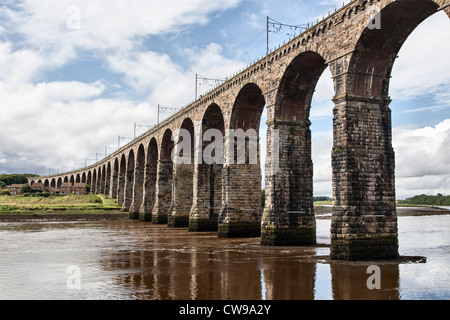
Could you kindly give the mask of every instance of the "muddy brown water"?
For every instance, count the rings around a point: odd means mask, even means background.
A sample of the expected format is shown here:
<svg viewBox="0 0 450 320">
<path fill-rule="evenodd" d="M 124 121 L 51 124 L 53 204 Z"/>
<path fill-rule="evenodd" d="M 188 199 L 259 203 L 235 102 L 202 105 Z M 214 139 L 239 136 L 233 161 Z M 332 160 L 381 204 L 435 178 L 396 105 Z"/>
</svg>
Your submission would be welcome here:
<svg viewBox="0 0 450 320">
<path fill-rule="evenodd" d="M 0 222 L 0 299 L 37 299 L 41 300 L 90 299 L 215 300 L 313 300 L 370 299 L 450 299 L 450 215 L 437 216 L 399 217 L 399 230 L 400 252 L 402 256 L 426 256 L 426 263 L 414 261 L 374 262 L 363 262 L 351 263 L 328 261 L 330 219 L 317 219 L 317 247 L 260 247 L 258 238 L 244 239 L 218 239 L 215 233 L 190 233 L 185 229 L 174 229 L 130 220 L 46 222 Z M 381 288 L 370 290 L 367 285 L 370 275 L 367 268 L 372 265 L 379 266 Z"/>
</svg>

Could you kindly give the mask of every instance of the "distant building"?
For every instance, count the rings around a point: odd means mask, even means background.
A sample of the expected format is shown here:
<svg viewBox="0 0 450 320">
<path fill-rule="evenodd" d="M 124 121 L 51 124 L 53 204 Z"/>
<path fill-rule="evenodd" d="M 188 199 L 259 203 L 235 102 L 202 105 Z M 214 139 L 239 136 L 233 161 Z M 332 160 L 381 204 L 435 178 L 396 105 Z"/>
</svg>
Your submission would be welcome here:
<svg viewBox="0 0 450 320">
<path fill-rule="evenodd" d="M 63 183 L 60 188 L 61 192 L 61 195 L 67 195 L 72 193 L 72 189 L 73 187 L 71 183 Z"/>
<path fill-rule="evenodd" d="M 46 191 L 50 193 L 51 195 L 55 195 L 57 196 L 61 194 L 61 190 L 58 188 L 54 188 L 50 186 L 46 188 Z"/>
<path fill-rule="evenodd" d="M 73 188 L 73 193 L 77 195 L 86 195 L 86 184 L 84 183 L 76 183 Z"/>
<path fill-rule="evenodd" d="M 43 183 L 35 183 L 31 186 L 32 192 L 34 192 L 39 193 L 44 192 L 46 188 L 45 187 Z"/>
<path fill-rule="evenodd" d="M 20 184 L 14 184 L 8 187 L 10 190 L 10 194 L 13 195 L 21 195 L 20 188 L 21 190 L 22 185 Z"/>
</svg>

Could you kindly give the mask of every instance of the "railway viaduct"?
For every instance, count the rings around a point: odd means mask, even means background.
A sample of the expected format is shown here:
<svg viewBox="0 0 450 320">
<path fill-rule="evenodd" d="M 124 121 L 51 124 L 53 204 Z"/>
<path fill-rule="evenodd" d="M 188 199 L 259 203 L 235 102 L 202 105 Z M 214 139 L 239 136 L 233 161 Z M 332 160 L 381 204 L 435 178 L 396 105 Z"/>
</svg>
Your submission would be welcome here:
<svg viewBox="0 0 450 320">
<path fill-rule="evenodd" d="M 311 158 L 310 106 L 316 85 L 323 71 L 329 66 L 334 82 L 334 106 L 332 163 L 334 200 L 331 231 L 331 258 L 354 260 L 398 258 L 398 235 L 395 199 L 395 159 L 392 147 L 389 88 L 391 71 L 401 46 L 413 30 L 425 19 L 442 10 L 450 16 L 450 0 L 374 0 L 351 2 L 203 96 L 159 125 L 94 165 L 73 172 L 30 179 L 29 183 L 40 182 L 56 187 L 65 182 L 84 182 L 91 185 L 92 191 L 114 197 L 131 218 L 176 227 L 189 227 L 189 231 L 218 231 L 218 237 L 261 237 L 261 245 L 285 246 L 315 244 L 316 228 L 313 206 L 313 164 Z M 258 133 L 263 110 L 267 110 L 267 149 L 265 182 L 266 196 L 265 208 L 261 207 L 261 173 L 259 155 L 253 163 L 249 158 L 259 151 L 250 152 L 250 138 L 246 139 L 246 162 L 234 162 L 239 139 L 230 137 L 234 129 Z M 175 161 L 171 154 L 186 157 L 188 152 L 179 148 L 182 141 L 190 146 L 192 163 Z M 210 128 L 220 132 L 223 136 L 204 137 Z M 197 161 L 206 152 L 217 162 Z M 180 138 L 177 132 L 181 129 L 190 133 L 192 139 Z"/>
</svg>

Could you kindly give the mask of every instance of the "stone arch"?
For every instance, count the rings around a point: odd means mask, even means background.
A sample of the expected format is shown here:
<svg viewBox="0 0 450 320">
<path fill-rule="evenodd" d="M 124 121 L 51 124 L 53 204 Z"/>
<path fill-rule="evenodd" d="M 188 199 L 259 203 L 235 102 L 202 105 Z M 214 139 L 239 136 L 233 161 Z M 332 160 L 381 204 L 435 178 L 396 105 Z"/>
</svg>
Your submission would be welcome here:
<svg viewBox="0 0 450 320">
<path fill-rule="evenodd" d="M 86 172 L 83 172 L 81 178 L 81 183 L 87 183 L 86 174 Z"/>
<path fill-rule="evenodd" d="M 70 178 L 69 182 L 73 185 L 75 184 L 75 179 L 74 175 L 71 175 Z"/>
<path fill-rule="evenodd" d="M 265 106 L 265 99 L 259 86 L 253 83 L 248 83 L 242 87 L 235 100 L 230 119 L 226 140 L 226 159 L 223 174 L 223 203 L 219 219 L 219 237 L 256 237 L 260 235 L 261 227 L 261 171 L 259 149 L 259 132 L 261 116 Z"/>
<path fill-rule="evenodd" d="M 97 171 L 97 175 L 96 192 L 98 194 L 102 194 L 103 192 L 102 188 L 103 184 L 103 179 L 104 173 L 103 175 L 103 170 L 102 166 L 99 166 Z"/>
<path fill-rule="evenodd" d="M 316 225 L 313 204 L 313 171 L 310 122 L 310 109 L 316 85 L 327 66 L 325 59 L 321 54 L 311 51 L 307 51 L 299 54 L 291 61 L 283 75 L 278 90 L 274 108 L 274 118 L 268 120 L 267 144 L 268 173 L 265 180 L 266 190 L 266 204 L 264 210 L 262 228 L 262 245 L 300 245 L 316 243 Z M 273 151 L 278 155 L 278 159 L 270 157 Z"/>
<path fill-rule="evenodd" d="M 61 177 L 59 177 L 57 181 L 56 187 L 59 188 L 61 188 L 63 181 Z M 65 177 L 65 181 L 67 178 L 68 177 Z"/>
<path fill-rule="evenodd" d="M 164 134 L 162 139 L 161 146 L 161 150 L 160 152 L 162 161 L 163 160 L 171 160 L 172 158 L 172 153 L 174 144 L 172 138 L 172 131 L 169 129 L 167 129 Z"/>
<path fill-rule="evenodd" d="M 111 184 L 110 191 L 110 197 L 114 199 L 117 199 L 118 180 L 119 174 L 119 159 L 117 158 L 115 158 L 112 172 Z"/>
<path fill-rule="evenodd" d="M 112 170 L 111 166 L 111 162 L 109 160 L 108 163 L 106 165 L 105 183 L 105 187 L 104 194 L 110 196 L 111 182 Z"/>
<path fill-rule="evenodd" d="M 145 172 L 145 161 L 146 163 L 145 150 L 144 145 L 141 143 L 138 148 L 135 167 L 134 172 L 134 182 L 132 200 L 132 204 L 130 210 L 130 218 L 138 220 L 139 218 L 139 214 L 142 203 L 143 197 L 144 182 Z"/>
<path fill-rule="evenodd" d="M 310 106 L 317 82 L 327 66 L 324 59 L 319 53 L 308 51 L 300 54 L 289 64 L 281 80 L 276 100 L 275 109 L 275 118 L 280 120 L 291 121 L 309 121 Z"/>
<path fill-rule="evenodd" d="M 65 183 L 69 183 L 69 177 L 67 176 L 65 176 L 63 182 Z"/>
<path fill-rule="evenodd" d="M 168 219 L 168 227 L 189 227 L 189 216 L 193 201 L 193 193 L 194 157 L 194 140 L 195 134 L 193 121 L 189 118 L 185 118 L 178 134 L 178 131 L 174 133 L 174 160 L 175 158 L 173 177 L 173 197 Z"/>
<path fill-rule="evenodd" d="M 100 194 L 105 194 L 106 178 L 106 164 L 103 164 L 103 166 L 99 167 L 99 182 Z"/>
<path fill-rule="evenodd" d="M 90 188 L 91 192 L 93 192 L 92 177 L 92 173 L 89 169 L 87 176 L 86 184 L 87 182 L 87 184 Z"/>
<path fill-rule="evenodd" d="M 97 180 L 98 182 L 97 177 L 98 179 L 97 173 L 97 169 L 93 169 L 92 174 L 92 184 L 91 191 L 95 194 L 99 193 L 98 192 L 97 185 Z"/>
<path fill-rule="evenodd" d="M 224 118 L 220 107 L 214 103 L 207 108 L 203 116 L 201 124 L 195 130 L 196 142 L 196 150 L 198 161 L 196 160 L 194 171 L 194 195 L 193 206 L 190 214 L 189 231 L 218 231 L 218 220 L 222 204 L 222 183 L 223 161 L 223 138 L 225 135 L 225 127 Z M 209 132 L 218 135 L 210 137 L 204 134 Z M 208 131 L 211 129 L 215 131 Z"/>
<path fill-rule="evenodd" d="M 45 179 L 44 183 L 44 187 L 49 187 L 50 185 L 49 180 L 47 179 Z"/>
<path fill-rule="evenodd" d="M 120 161 L 119 169 L 118 182 L 117 194 L 118 198 L 118 205 L 122 206 L 124 201 L 125 193 L 125 178 L 127 170 L 127 162 L 125 154 L 122 154 Z"/>
<path fill-rule="evenodd" d="M 398 1 L 388 4 L 381 9 L 378 16 L 379 25 L 369 26 L 370 21 L 357 40 L 357 43 L 348 66 L 349 75 L 347 78 L 345 90 L 347 94 L 363 96 L 370 98 L 375 97 L 387 98 L 389 93 L 389 80 L 394 63 L 401 48 L 408 37 L 419 24 L 439 10 L 439 6 L 436 2 L 429 0 L 412 0 L 408 1 Z"/>
<path fill-rule="evenodd" d="M 81 183 L 81 177 L 79 173 L 76 175 L 75 183 L 76 182 L 77 183 Z"/>
<path fill-rule="evenodd" d="M 122 205 L 122 211 L 129 212 L 129 211 L 131 207 L 133 196 L 134 181 L 135 161 L 135 153 L 133 149 L 131 149 L 128 154 L 128 157 L 126 161 L 125 187 L 124 190 L 124 201 Z"/>
<path fill-rule="evenodd" d="M 158 171 L 156 185 L 156 199 L 152 214 L 152 222 L 158 224 L 166 224 L 168 221 L 168 216 L 172 199 L 173 169 L 172 153 L 174 145 L 172 138 L 173 135 L 170 129 L 167 128 L 162 138 L 160 149 L 160 158 L 158 164 Z"/>
<path fill-rule="evenodd" d="M 56 188 L 56 182 L 55 178 L 53 178 L 50 183 L 50 185 L 52 188 Z"/>
<path fill-rule="evenodd" d="M 334 140 L 332 156 L 333 178 L 333 222 L 331 228 L 331 248 L 330 252 L 332 259 L 358 260 L 377 259 L 390 259 L 398 257 L 398 233 L 395 197 L 395 156 L 392 144 L 391 116 L 389 92 L 390 77 L 394 63 L 401 48 L 408 37 L 419 24 L 438 11 L 440 7 L 436 2 L 429 0 L 412 0 L 408 1 L 382 2 L 378 14 L 375 18 L 369 17 L 367 24 L 357 39 L 354 51 L 348 61 L 339 61 L 342 71 L 340 85 L 335 81 L 336 91 L 334 117 Z"/>
<path fill-rule="evenodd" d="M 152 138 L 149 143 L 147 152 L 145 173 L 143 202 L 140 211 L 140 221 L 152 221 L 152 211 L 155 205 L 156 191 L 157 172 L 158 164 L 158 144 L 155 138 Z"/>
</svg>

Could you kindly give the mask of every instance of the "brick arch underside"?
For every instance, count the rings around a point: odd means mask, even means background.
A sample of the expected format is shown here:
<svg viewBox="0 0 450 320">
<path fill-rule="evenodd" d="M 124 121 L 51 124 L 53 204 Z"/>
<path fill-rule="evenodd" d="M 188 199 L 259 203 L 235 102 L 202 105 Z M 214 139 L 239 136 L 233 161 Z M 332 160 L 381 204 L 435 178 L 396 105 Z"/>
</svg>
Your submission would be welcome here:
<svg viewBox="0 0 450 320">
<path fill-rule="evenodd" d="M 266 103 L 261 88 L 253 83 L 247 83 L 238 94 L 233 107 L 229 125 L 231 130 L 227 133 L 226 154 L 226 160 L 223 172 L 223 199 L 219 219 L 219 231 L 218 236 L 230 238 L 237 237 L 255 237 L 260 236 L 262 211 L 261 204 L 261 171 L 259 149 L 259 133 L 261 116 Z M 238 222 L 234 217 L 239 217 Z"/>
<path fill-rule="evenodd" d="M 281 80 L 276 99 L 274 114 L 274 119 L 269 119 L 268 124 L 268 159 L 273 143 L 277 143 L 269 134 L 275 130 L 279 132 L 278 144 L 279 164 L 275 175 L 266 175 L 266 204 L 264 209 L 262 229 L 262 245 L 293 245 L 314 244 L 316 240 L 315 230 L 316 226 L 313 205 L 313 165 L 311 155 L 311 134 L 309 117 L 311 104 L 316 85 L 327 66 L 325 59 L 318 53 L 310 51 L 306 51 L 295 57 L 287 68 Z M 275 161 L 271 159 L 272 169 Z"/>
<path fill-rule="evenodd" d="M 206 110 L 202 119 L 201 127 L 196 128 L 196 142 L 200 147 L 197 152 L 197 158 L 194 167 L 194 175 L 197 177 L 194 179 L 193 190 L 194 197 L 189 219 L 189 230 L 194 232 L 203 231 L 218 231 L 218 218 L 220 213 L 222 202 L 222 181 L 223 165 L 217 163 L 209 164 L 205 163 L 204 154 L 211 149 L 212 144 L 223 148 L 223 139 L 220 137 L 212 136 L 210 141 L 205 141 L 205 134 L 211 129 L 215 129 L 217 134 L 219 131 L 222 137 L 225 135 L 225 123 L 221 108 L 216 104 L 211 104 Z M 219 154 L 221 150 L 215 148 L 209 154 L 210 158 L 223 158 L 223 154 Z"/>
<path fill-rule="evenodd" d="M 387 98 L 389 93 L 389 80 L 391 76 L 392 69 L 399 52 L 405 41 L 414 30 L 418 26 L 425 20 L 437 12 L 439 7 L 436 3 L 430 0 L 402 0 L 391 3 L 381 10 L 378 17 L 380 24 L 380 28 L 366 28 L 362 33 L 358 40 L 348 68 L 349 74 L 346 83 L 346 93 L 372 98 L 377 97 Z"/>
</svg>

